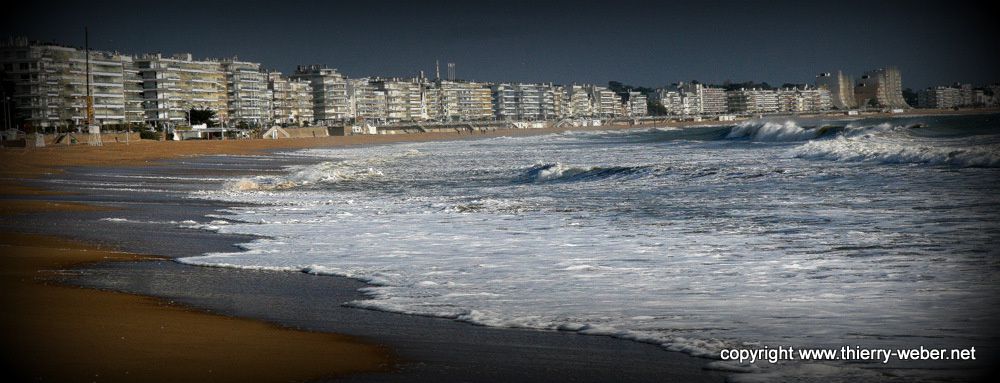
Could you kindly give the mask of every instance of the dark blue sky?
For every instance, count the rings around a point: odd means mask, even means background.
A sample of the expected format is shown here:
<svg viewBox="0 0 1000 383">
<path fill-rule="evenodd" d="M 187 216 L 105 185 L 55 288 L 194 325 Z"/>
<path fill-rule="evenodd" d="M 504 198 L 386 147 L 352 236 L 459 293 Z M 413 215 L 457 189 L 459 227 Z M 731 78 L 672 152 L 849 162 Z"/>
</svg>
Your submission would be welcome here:
<svg viewBox="0 0 1000 383">
<path fill-rule="evenodd" d="M 479 1 L 394 1 L 310 2 L 291 0 L 271 2 L 151 1 L 93 1 L 59 5 L 38 1 L 4 12 L 1 36 L 22 35 L 34 39 L 83 46 L 83 25 L 89 25 L 92 48 L 129 52 L 190 52 L 199 57 L 235 56 L 286 72 L 303 63 L 320 63 L 337 68 L 349 76 L 413 76 L 421 69 L 433 76 L 434 60 L 457 62 L 458 77 L 476 80 L 606 84 L 610 79 L 637 85 L 657 86 L 687 80 L 717 83 L 724 81 L 812 82 L 816 73 L 841 69 L 852 74 L 890 64 L 901 68 L 905 87 L 919 88 L 958 81 L 978 84 L 1000 82 L 994 13 L 975 2 L 951 1 L 920 2 L 906 1 L 706 1 L 675 3 L 663 1 L 567 1 L 501 2 Z"/>
</svg>

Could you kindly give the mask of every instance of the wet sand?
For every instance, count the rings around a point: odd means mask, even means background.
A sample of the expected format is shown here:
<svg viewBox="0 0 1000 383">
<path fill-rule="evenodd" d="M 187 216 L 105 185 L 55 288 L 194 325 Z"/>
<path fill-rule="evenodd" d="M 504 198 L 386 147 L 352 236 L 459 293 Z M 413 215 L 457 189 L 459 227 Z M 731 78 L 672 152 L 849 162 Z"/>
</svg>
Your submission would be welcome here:
<svg viewBox="0 0 1000 383">
<path fill-rule="evenodd" d="M 375 372 L 346 377 L 357 381 L 552 380 L 606 381 L 621 378 L 642 381 L 668 379 L 688 381 L 721 381 L 721 373 L 701 371 L 706 361 L 635 342 L 565 333 L 485 328 L 437 318 L 425 318 L 348 308 L 339 303 L 360 298 L 362 283 L 344 278 L 278 273 L 244 272 L 186 266 L 167 261 L 92 263 L 97 261 L 136 260 L 139 256 L 103 251 L 90 245 L 47 237 L 8 236 L 3 242 L 3 325 L 15 335 L 4 339 L 5 369 L 21 378 L 45 377 L 49 380 L 81 380 L 100 373 L 96 380 L 147 381 L 306 380 L 364 371 Z M 128 174 L 145 174 L 165 166 L 164 174 L 189 174 L 187 166 L 176 166 L 179 157 L 212 155 L 256 155 L 273 150 L 554 133 L 569 130 L 605 130 L 609 127 L 517 130 L 486 133 L 431 133 L 391 136 L 364 136 L 267 140 L 110 143 L 98 148 L 83 145 L 25 149 L 6 149 L 0 152 L 0 194 L 2 227 L 19 232 L 45 233 L 129 251 L 177 257 L 227 249 L 246 239 L 177 228 L 175 221 L 200 218 L 223 207 L 181 199 L 182 190 L 171 196 L 139 197 L 135 192 L 112 195 L 72 187 L 78 176 L 70 176 L 69 183 L 49 184 L 39 181 L 66 176 L 64 170 L 91 172 L 90 179 L 101 179 L 104 174 L 131 169 Z M 117 226 L 99 219 L 113 213 L 163 222 L 146 228 Z M 388 347 L 403 357 L 387 373 Z M 55 281 L 71 281 L 104 290 L 70 288 Z M 233 317 L 247 317 L 308 331 L 297 331 Z M 669 124 L 675 126 L 719 123 L 705 121 Z M 173 236 L 171 240 L 150 240 L 166 233 Z M 295 349 L 322 356 L 319 361 Z M 358 360 L 343 357 L 369 355 Z M 350 334 L 358 339 L 329 333 Z M 165 323 L 186 325 L 160 327 Z"/>
<path fill-rule="evenodd" d="M 177 382 L 184 381 L 295 381 L 341 375 L 361 371 L 377 371 L 388 369 L 390 357 L 386 350 L 340 335 L 289 330 L 261 322 L 202 313 L 163 300 L 135 295 L 75 287 L 53 282 L 81 265 L 96 262 L 144 261 L 149 257 L 118 252 L 47 236 L 9 234 L 0 237 L 0 290 L 3 306 L 0 322 L 4 329 L 4 375 L 17 381 L 111 381 Z"/>
<path fill-rule="evenodd" d="M 569 332 L 521 330 L 483 327 L 446 319 L 413 316 L 345 307 L 342 303 L 365 298 L 358 290 L 366 284 L 347 278 L 280 272 L 262 272 L 188 266 L 165 260 L 139 262 L 107 262 L 79 267 L 58 276 L 61 282 L 98 289 L 151 296 L 202 312 L 221 314 L 227 317 L 251 318 L 305 331 L 344 334 L 392 351 L 397 358 L 389 370 L 339 376 L 337 380 L 373 382 L 413 381 L 418 382 L 465 381 L 490 382 L 529 381 L 661 381 L 665 378 L 691 382 L 722 382 L 722 372 L 703 370 L 707 360 L 664 350 L 659 346 L 600 336 L 584 336 Z M 278 171 L 284 166 L 317 160 L 299 157 L 227 155 L 173 159 L 142 167 L 73 167 L 24 182 L 28 187 L 54 191 L 53 195 L 11 196 L 0 200 L 4 204 L 11 198 L 98 206 L 102 209 L 82 211 L 53 211 L 30 214 L 0 216 L 0 230 L 30 232 L 57 235 L 130 252 L 175 257 L 192 256 L 214 251 L 232 251 L 235 244 L 250 241 L 252 237 L 217 233 L 184 227 L 178 223 L 187 220 L 205 222 L 208 214 L 221 214 L 228 205 L 217 202 L 184 198 L 191 191 L 222 186 L 213 175 L 233 176 Z M 171 345 L 181 354 L 201 348 L 201 343 Z M 225 342 L 225 337 L 205 333 L 204 343 Z M 110 184 L 108 188 L 94 187 L 99 183 Z M 267 367 L 272 360 L 259 362 Z"/>
</svg>

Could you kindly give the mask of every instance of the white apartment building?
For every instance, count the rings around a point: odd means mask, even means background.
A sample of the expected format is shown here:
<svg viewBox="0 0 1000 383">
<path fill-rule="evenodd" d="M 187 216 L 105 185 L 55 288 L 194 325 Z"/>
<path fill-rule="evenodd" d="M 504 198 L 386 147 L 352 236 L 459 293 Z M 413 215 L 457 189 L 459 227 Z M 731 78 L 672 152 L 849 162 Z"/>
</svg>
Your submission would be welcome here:
<svg viewBox="0 0 1000 383">
<path fill-rule="evenodd" d="M 669 114 L 674 115 L 700 115 L 702 112 L 702 107 L 701 98 L 694 94 L 675 88 L 671 89 L 658 89 L 655 95 L 658 102 L 663 105 Z"/>
<path fill-rule="evenodd" d="M 22 37 L 2 43 L 0 47 L 0 64 L 4 77 L 1 81 L 12 85 L 13 117 L 21 120 L 31 127 L 50 128 L 60 127 L 65 128 L 78 127 L 87 124 L 87 53 L 82 49 L 30 42 Z M 126 67 L 131 66 L 130 57 L 116 53 L 91 51 L 89 56 L 90 68 L 90 91 L 93 98 L 94 123 L 103 125 L 133 122 L 136 116 L 126 112 L 126 105 L 136 105 L 134 92 L 126 92 L 124 78 L 129 75 L 134 81 L 134 73 L 126 73 Z M 134 83 L 129 86 L 134 91 Z"/>
<path fill-rule="evenodd" d="M 143 80 L 143 102 L 146 121 L 160 126 L 167 125 L 173 126 L 187 125 L 189 109 L 203 109 L 215 111 L 220 121 L 227 121 L 229 107 L 227 103 L 226 78 L 220 63 L 216 61 L 195 61 L 190 54 L 179 54 L 168 57 L 157 53 L 138 57 L 135 62 Z"/>
<path fill-rule="evenodd" d="M 494 112 L 497 120 L 509 120 L 532 121 L 553 119 L 558 117 L 557 108 L 562 110 L 563 98 L 561 91 L 562 87 L 557 88 L 550 84 L 532 84 L 518 83 L 510 84 L 503 83 L 491 85 L 491 89 L 494 105 Z"/>
<path fill-rule="evenodd" d="M 674 86 L 657 90 L 655 97 L 666 109 L 672 115 L 704 115 L 709 114 L 714 115 L 728 113 L 728 103 L 725 91 L 719 88 L 708 87 L 698 83 L 685 83 L 681 82 Z"/>
<path fill-rule="evenodd" d="M 419 79 L 404 79 L 392 78 L 390 79 L 374 79 L 371 82 L 375 89 L 384 95 L 385 105 L 386 121 L 391 122 L 422 121 L 427 119 L 427 113 L 423 98 L 423 87 Z"/>
<path fill-rule="evenodd" d="M 623 111 L 619 97 L 612 91 L 607 88 L 593 85 L 586 87 L 593 107 L 593 114 L 602 117 L 615 117 L 623 115 Z"/>
<path fill-rule="evenodd" d="M 622 95 L 624 107 L 628 116 L 637 117 L 645 116 L 648 114 L 647 97 L 640 92 L 629 92 Z"/>
<path fill-rule="evenodd" d="M 266 74 L 261 71 L 259 63 L 243 62 L 235 58 L 221 61 L 221 68 L 225 75 L 226 94 L 228 113 L 228 122 L 234 125 L 245 123 L 250 126 L 264 126 L 268 121 L 270 116 L 266 112 L 268 100 L 267 95 L 268 84 Z"/>
<path fill-rule="evenodd" d="M 918 106 L 922 108 L 952 108 L 958 106 L 960 101 L 959 89 L 949 87 L 939 86 L 937 87 L 924 89 L 918 92 Z"/>
<path fill-rule="evenodd" d="M 887 67 L 866 72 L 862 75 L 854 89 L 855 93 L 855 99 L 861 107 L 874 106 L 884 108 L 909 108 L 902 96 L 901 73 L 896 67 Z"/>
<path fill-rule="evenodd" d="M 704 86 L 700 86 L 701 84 L 699 84 L 698 97 L 700 99 L 702 114 L 716 115 L 728 113 L 727 98 L 724 89 Z"/>
<path fill-rule="evenodd" d="M 594 108 L 587 90 L 588 86 L 582 85 L 572 85 L 565 88 L 566 89 L 565 93 L 567 110 L 567 116 L 574 117 L 589 117 L 594 115 Z"/>
<path fill-rule="evenodd" d="M 303 80 L 292 80 L 284 76 L 279 72 L 270 72 L 268 76 L 268 89 L 270 93 L 271 121 L 281 124 L 286 124 L 303 126 L 309 124 L 313 121 L 313 95 L 310 83 Z"/>
<path fill-rule="evenodd" d="M 384 90 L 377 89 L 377 86 L 369 78 L 347 79 L 347 88 L 349 104 L 349 115 L 357 121 L 366 121 L 373 124 L 379 124 L 387 122 L 388 118 L 388 114 L 386 98 L 386 94 Z"/>
<path fill-rule="evenodd" d="M 428 118 L 437 121 L 473 121 L 490 120 L 494 117 L 492 93 L 489 84 L 474 82 L 446 81 L 439 81 L 428 85 L 424 90 L 424 99 L 426 103 Z"/>
<path fill-rule="evenodd" d="M 854 109 L 858 106 L 854 96 L 854 83 L 852 78 L 839 71 L 823 73 L 816 76 L 815 84 L 817 88 L 824 89 L 830 92 L 831 103 L 832 107 L 842 110 Z"/>
<path fill-rule="evenodd" d="M 741 89 L 727 92 L 727 101 L 730 112 L 740 114 L 752 114 L 773 113 L 781 110 L 781 105 L 778 92 L 773 90 L 755 89 Z"/>
<path fill-rule="evenodd" d="M 300 65 L 290 78 L 309 81 L 313 92 L 314 120 L 327 123 L 341 121 L 351 117 L 348 96 L 346 78 L 334 69 L 319 65 Z"/>
</svg>

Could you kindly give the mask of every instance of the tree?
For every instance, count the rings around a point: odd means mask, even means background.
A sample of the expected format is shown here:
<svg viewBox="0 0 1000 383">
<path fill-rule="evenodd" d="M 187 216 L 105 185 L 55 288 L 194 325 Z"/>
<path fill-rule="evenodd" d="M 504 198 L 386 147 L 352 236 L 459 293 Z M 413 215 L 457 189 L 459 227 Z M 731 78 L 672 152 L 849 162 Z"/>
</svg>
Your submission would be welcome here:
<svg viewBox="0 0 1000 383">
<path fill-rule="evenodd" d="M 913 106 L 918 104 L 918 97 L 917 93 L 910 88 L 902 89 L 902 95 L 905 102 L 909 105 Z"/>
<path fill-rule="evenodd" d="M 647 99 L 647 113 L 652 116 L 664 116 L 669 114 L 669 113 L 665 106 L 659 102 Z"/>
<path fill-rule="evenodd" d="M 189 112 L 189 116 L 190 122 L 193 125 L 205 124 L 209 127 L 214 127 L 218 125 L 217 121 L 217 112 L 213 110 L 209 109 L 196 109 L 192 108 Z"/>
</svg>

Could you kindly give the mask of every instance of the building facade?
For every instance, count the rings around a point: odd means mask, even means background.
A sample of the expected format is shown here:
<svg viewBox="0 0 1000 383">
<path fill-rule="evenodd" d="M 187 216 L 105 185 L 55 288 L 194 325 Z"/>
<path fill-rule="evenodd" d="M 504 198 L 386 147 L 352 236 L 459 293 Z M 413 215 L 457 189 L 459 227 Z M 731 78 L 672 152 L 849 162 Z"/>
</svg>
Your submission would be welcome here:
<svg viewBox="0 0 1000 383">
<path fill-rule="evenodd" d="M 236 126 L 245 124 L 249 126 L 264 126 L 270 118 L 267 112 L 269 99 L 267 95 L 268 83 L 266 74 L 262 72 L 259 63 L 244 62 L 234 59 L 220 61 L 221 67 L 225 75 L 228 122 Z"/>
<path fill-rule="evenodd" d="M 438 81 L 427 85 L 424 91 L 424 98 L 426 105 L 428 118 L 437 121 L 481 121 L 494 119 L 493 100 L 490 84 L 474 82 L 452 81 Z"/>
<path fill-rule="evenodd" d="M 11 40 L 0 45 L 0 70 L 3 74 L 2 81 L 12 90 L 12 117 L 33 128 L 76 128 L 87 124 L 87 51 L 76 48 L 30 42 L 25 38 Z M 111 52 L 91 51 L 89 55 L 90 73 L 89 77 L 90 91 L 93 101 L 94 124 L 103 125 L 120 124 L 137 121 L 138 116 L 135 109 L 137 104 L 136 75 L 131 57 Z M 131 79 L 126 92 L 126 78 Z M 129 114 L 127 105 L 133 108 Z"/>
<path fill-rule="evenodd" d="M 346 78 L 334 69 L 319 65 L 299 65 L 294 74 L 290 78 L 309 82 L 313 92 L 313 111 L 314 121 L 328 123 L 343 121 L 351 117 L 348 96 Z"/>
<path fill-rule="evenodd" d="M 887 67 L 865 72 L 861 77 L 855 87 L 855 98 L 859 106 L 866 107 L 895 108 L 909 108 L 902 95 L 901 74 L 897 68 L 893 67 Z"/>
<path fill-rule="evenodd" d="M 309 82 L 301 80 L 293 80 L 284 76 L 279 72 L 270 72 L 268 76 L 268 88 L 271 98 L 270 111 L 271 121 L 282 125 L 297 125 L 301 126 L 310 124 L 313 120 L 313 98 L 312 88 Z"/>
<path fill-rule="evenodd" d="M 816 88 L 829 90 L 832 107 L 842 110 L 847 110 L 855 108 L 858 106 L 854 96 L 854 83 L 852 78 L 839 71 L 823 73 L 816 76 L 815 82 Z"/>
<path fill-rule="evenodd" d="M 190 54 L 179 54 L 167 57 L 160 54 L 151 54 L 135 59 L 136 65 L 143 80 L 143 103 L 146 121 L 157 126 L 175 126 L 188 124 L 188 114 L 191 109 L 213 110 L 220 121 L 227 121 L 228 109 L 225 75 L 219 62 L 215 61 L 195 61 Z"/>
</svg>

